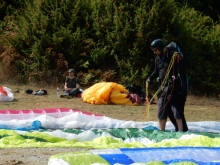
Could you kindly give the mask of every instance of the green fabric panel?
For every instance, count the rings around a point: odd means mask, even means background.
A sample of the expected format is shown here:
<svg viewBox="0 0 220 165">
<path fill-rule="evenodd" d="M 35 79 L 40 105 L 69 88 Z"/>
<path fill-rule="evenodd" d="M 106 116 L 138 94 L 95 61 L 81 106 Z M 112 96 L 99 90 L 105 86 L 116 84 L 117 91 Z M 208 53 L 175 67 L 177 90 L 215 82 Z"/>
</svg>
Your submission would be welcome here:
<svg viewBox="0 0 220 165">
<path fill-rule="evenodd" d="M 154 141 L 159 142 L 162 140 L 167 139 L 178 139 L 183 135 L 189 135 L 193 134 L 207 136 L 211 138 L 220 138 L 220 134 L 216 133 L 208 133 L 190 132 L 186 132 L 182 133 L 178 132 L 162 131 L 158 130 L 146 130 L 135 128 L 116 128 L 112 129 L 95 129 L 91 130 L 96 134 L 99 134 L 106 133 L 106 132 L 115 137 L 120 138 L 124 140 L 128 138 L 141 138 L 139 137 L 147 138 Z M 77 134 L 78 134 L 84 131 L 81 131 L 77 130 Z"/>
<path fill-rule="evenodd" d="M 214 134 L 209 134 L 208 136 L 198 135 L 190 135 L 190 133 L 186 133 L 155 131 L 142 131 L 138 129 L 116 129 L 118 130 L 109 129 L 108 131 L 115 135 L 115 137 L 117 133 L 118 138 L 114 138 L 106 136 L 99 137 L 92 140 L 93 141 L 88 141 L 80 142 L 76 140 L 67 140 L 64 138 L 54 137 L 46 133 L 42 132 L 30 132 L 18 135 L 15 131 L 11 130 L 0 130 L 0 148 L 24 147 L 59 147 L 92 148 L 131 148 L 135 147 L 139 148 L 146 147 L 161 147 L 184 146 L 196 146 L 213 147 L 220 146 L 220 138 Z M 135 142 L 127 142 L 126 144 L 120 136 L 123 136 L 124 139 L 128 139 L 124 137 L 135 137 L 131 134 L 138 135 L 138 132 L 141 132 L 140 136 L 136 137 L 148 138 L 152 138 L 153 143 L 145 144 L 145 145 L 137 141 Z M 189 135 L 189 139 L 178 139 L 183 135 Z M 100 129 L 99 130 L 95 130 L 97 134 L 97 132 L 107 132 Z M 209 138 L 213 136 L 215 138 Z M 206 135 L 208 134 L 203 134 Z"/>
<path fill-rule="evenodd" d="M 114 139 L 110 137 L 101 137 L 94 139 L 93 142 L 94 143 L 97 145 L 96 148 L 98 147 L 99 148 L 110 148 L 108 147 L 113 148 L 132 148 L 134 147 L 139 148 L 143 148 L 144 146 L 144 145 L 138 142 L 126 143 L 122 143 L 124 142 L 120 139 Z M 120 146 L 122 147 L 119 147 Z"/>
<path fill-rule="evenodd" d="M 66 139 L 64 138 L 54 137 L 46 133 L 40 132 L 33 132 L 29 133 L 21 134 L 24 136 L 22 137 L 27 137 L 29 139 L 33 138 L 37 139 L 35 138 L 43 139 L 44 141 L 53 142 L 57 142 L 66 141 Z"/>
<path fill-rule="evenodd" d="M 130 138 L 138 138 L 142 137 L 143 138 L 147 138 L 150 140 L 154 140 L 155 142 L 159 142 L 165 139 L 179 139 L 184 133 L 184 135 L 188 135 L 192 134 L 192 132 L 181 133 L 179 132 L 161 131 L 157 130 L 147 130 L 135 128 L 115 128 L 111 129 L 93 129 L 92 131 L 96 134 L 101 134 L 106 132 L 113 136 L 117 138 L 121 138 L 123 140 Z M 195 134 L 200 135 L 207 136 L 211 138 L 220 138 L 220 134 L 214 133 L 205 133 L 193 132 L 194 135 Z M 71 132 L 69 128 L 68 132 L 71 133 L 78 134 L 82 132 L 83 131 L 77 130 L 72 130 Z"/>
<path fill-rule="evenodd" d="M 42 140 L 45 134 L 44 132 L 41 136 L 40 134 L 42 133 L 35 133 L 36 136 L 41 137 L 40 141 L 36 141 L 40 138 L 32 138 L 35 136 L 30 136 L 33 137 L 28 139 L 22 138 L 26 136 L 16 134 L 12 136 L 7 136 L 1 139 L 0 140 L 0 148 L 28 147 L 46 147 L 44 148 L 51 147 L 64 147 L 83 148 L 118 148 L 125 147 L 123 148 L 139 147 L 143 147 L 145 146 L 138 142 L 132 143 L 124 143 L 119 139 L 117 140 L 113 138 L 109 137 L 100 137 L 93 140 L 94 141 L 79 142 L 75 140 L 64 140 L 60 138 L 62 140 L 54 140 L 54 137 L 47 135 L 45 141 Z"/>
<path fill-rule="evenodd" d="M 157 130 L 146 130 L 134 128 L 123 129 L 121 128 L 119 129 L 109 129 L 108 132 L 112 135 L 116 137 L 119 137 L 123 139 L 124 140 L 128 138 L 138 138 L 142 137 L 147 138 L 154 141 L 159 142 L 165 139 L 178 139 L 183 135 L 188 135 L 192 134 L 191 132 L 182 133 L 178 132 L 163 131 Z M 200 132 L 195 133 L 193 132 L 193 134 L 200 135 L 206 136 L 212 138 L 220 138 L 220 134 L 214 133 L 198 133 Z"/>
<path fill-rule="evenodd" d="M 70 133 L 77 134 L 77 135 L 85 131 L 80 129 L 74 129 L 69 128 L 61 130 L 64 132 Z"/>
<path fill-rule="evenodd" d="M 212 138 L 220 138 L 220 134 L 218 133 L 213 133 L 199 132 L 191 132 L 194 134 L 206 136 Z M 192 134 L 190 132 L 187 134 Z"/>
<path fill-rule="evenodd" d="M 154 141 L 158 142 L 165 139 L 173 139 L 173 138 L 177 139 L 181 137 L 182 135 L 181 133 L 175 132 L 169 132 L 154 130 L 146 130 L 135 128 L 119 128 L 115 129 L 96 129 L 92 130 L 95 134 L 99 134 L 106 133 L 106 132 L 113 136 L 114 137 L 119 138 L 123 140 L 125 140 L 129 138 L 147 138 Z"/>
<path fill-rule="evenodd" d="M 7 136 L 14 135 L 18 134 L 13 130 L 9 130 L 1 129 L 0 132 L 0 137 Z"/>
<path fill-rule="evenodd" d="M 69 152 L 71 153 L 64 153 L 55 155 L 51 157 L 49 161 L 52 159 L 57 158 L 55 159 L 60 159 L 64 160 L 64 161 L 69 163 L 71 165 L 90 165 L 94 163 L 99 163 L 103 165 L 110 165 L 106 160 L 99 156 L 88 152 L 77 153 L 73 153 Z"/>
<path fill-rule="evenodd" d="M 198 135 L 199 136 L 192 137 L 189 139 L 183 139 L 181 140 L 179 139 L 165 140 L 158 143 L 147 144 L 147 147 L 164 147 L 181 146 L 186 146 L 203 147 L 215 147 L 220 146 L 220 138 L 210 138 L 206 136 Z"/>
</svg>

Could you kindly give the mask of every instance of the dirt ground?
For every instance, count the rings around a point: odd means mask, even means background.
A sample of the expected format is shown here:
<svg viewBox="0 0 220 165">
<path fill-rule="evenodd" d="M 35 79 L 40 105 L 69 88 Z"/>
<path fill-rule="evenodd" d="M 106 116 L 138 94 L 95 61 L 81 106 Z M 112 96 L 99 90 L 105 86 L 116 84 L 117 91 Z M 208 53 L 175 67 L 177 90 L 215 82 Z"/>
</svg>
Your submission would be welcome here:
<svg viewBox="0 0 220 165">
<path fill-rule="evenodd" d="M 85 149 L 69 148 L 14 148 L 10 149 L 0 149 L 0 165 L 47 165 L 50 157 L 53 155 L 61 153 L 70 152 L 81 151 L 85 151 Z"/>
<path fill-rule="evenodd" d="M 9 109 L 16 109 L 20 110 L 29 109 L 54 108 L 68 108 L 91 112 L 97 114 L 101 114 L 112 118 L 124 120 L 143 121 L 156 121 L 156 104 L 150 105 L 149 112 L 149 119 L 147 114 L 147 108 L 145 104 L 138 106 L 114 105 L 94 105 L 83 102 L 81 98 L 67 99 L 57 97 L 56 92 L 56 87 L 42 86 L 38 85 L 38 87 L 34 86 L 35 87 L 16 85 L 10 85 L 0 84 L 0 86 L 5 86 L 11 89 L 14 94 L 15 99 L 11 102 L 0 102 L 0 110 Z M 49 158 L 53 155 L 60 153 L 78 151 L 87 149 L 69 148 L 9 148 L 11 149 L 0 148 L 0 165 L 47 165 Z M 186 120 L 189 121 L 220 121 L 220 98 L 215 98 L 197 97 L 189 95 L 186 102 L 185 111 Z M 26 88 L 30 88 L 34 90 L 45 89 L 48 91 L 48 95 L 44 96 L 28 95 L 24 92 Z"/>
</svg>

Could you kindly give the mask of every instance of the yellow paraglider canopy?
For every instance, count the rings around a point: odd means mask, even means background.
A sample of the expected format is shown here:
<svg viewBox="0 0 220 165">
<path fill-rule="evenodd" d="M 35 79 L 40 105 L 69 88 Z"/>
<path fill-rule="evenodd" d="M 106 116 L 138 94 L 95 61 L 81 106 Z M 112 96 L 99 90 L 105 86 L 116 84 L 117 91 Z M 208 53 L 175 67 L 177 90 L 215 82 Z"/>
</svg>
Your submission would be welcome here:
<svg viewBox="0 0 220 165">
<path fill-rule="evenodd" d="M 82 93 L 82 97 L 83 101 L 92 104 L 110 104 L 110 103 L 122 105 L 140 105 L 137 103 L 132 103 L 129 96 L 129 92 L 123 85 L 112 82 L 99 82 L 101 83 L 97 83 L 92 86 L 88 88 Z"/>
</svg>

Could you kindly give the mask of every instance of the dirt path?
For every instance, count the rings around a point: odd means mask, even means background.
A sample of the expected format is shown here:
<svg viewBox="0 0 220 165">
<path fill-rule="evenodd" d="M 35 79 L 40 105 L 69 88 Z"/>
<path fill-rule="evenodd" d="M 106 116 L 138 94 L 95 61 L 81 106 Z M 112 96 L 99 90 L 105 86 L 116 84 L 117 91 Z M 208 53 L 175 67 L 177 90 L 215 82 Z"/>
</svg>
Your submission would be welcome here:
<svg viewBox="0 0 220 165">
<path fill-rule="evenodd" d="M 65 148 L 22 148 L 11 148 L 9 149 L 0 149 L 0 165 L 47 165 L 50 157 L 53 155 L 61 153 L 70 152 L 81 151 L 86 149 Z"/>
</svg>

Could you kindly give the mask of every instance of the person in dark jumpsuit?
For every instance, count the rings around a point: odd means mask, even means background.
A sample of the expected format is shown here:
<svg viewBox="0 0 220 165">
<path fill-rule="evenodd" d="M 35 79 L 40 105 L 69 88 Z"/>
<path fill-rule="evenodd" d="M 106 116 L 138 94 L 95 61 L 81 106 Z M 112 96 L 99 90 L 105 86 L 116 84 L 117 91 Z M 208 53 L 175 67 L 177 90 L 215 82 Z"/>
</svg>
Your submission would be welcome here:
<svg viewBox="0 0 220 165">
<path fill-rule="evenodd" d="M 158 117 L 160 130 L 165 130 L 167 119 L 168 117 L 175 127 L 176 131 L 184 132 L 188 131 L 188 127 L 185 118 L 184 114 L 184 110 L 187 94 L 187 77 L 184 60 L 184 56 L 180 51 L 179 53 L 178 47 L 176 43 L 172 42 L 168 45 L 166 47 L 162 39 L 155 39 L 151 44 L 151 48 L 155 55 L 156 55 L 155 60 L 155 67 L 153 73 L 148 77 L 147 82 L 150 83 L 153 79 L 157 78 L 158 86 L 159 84 L 160 91 L 157 96 L 158 96 L 157 117 Z M 169 66 L 172 61 L 172 67 Z"/>
</svg>

